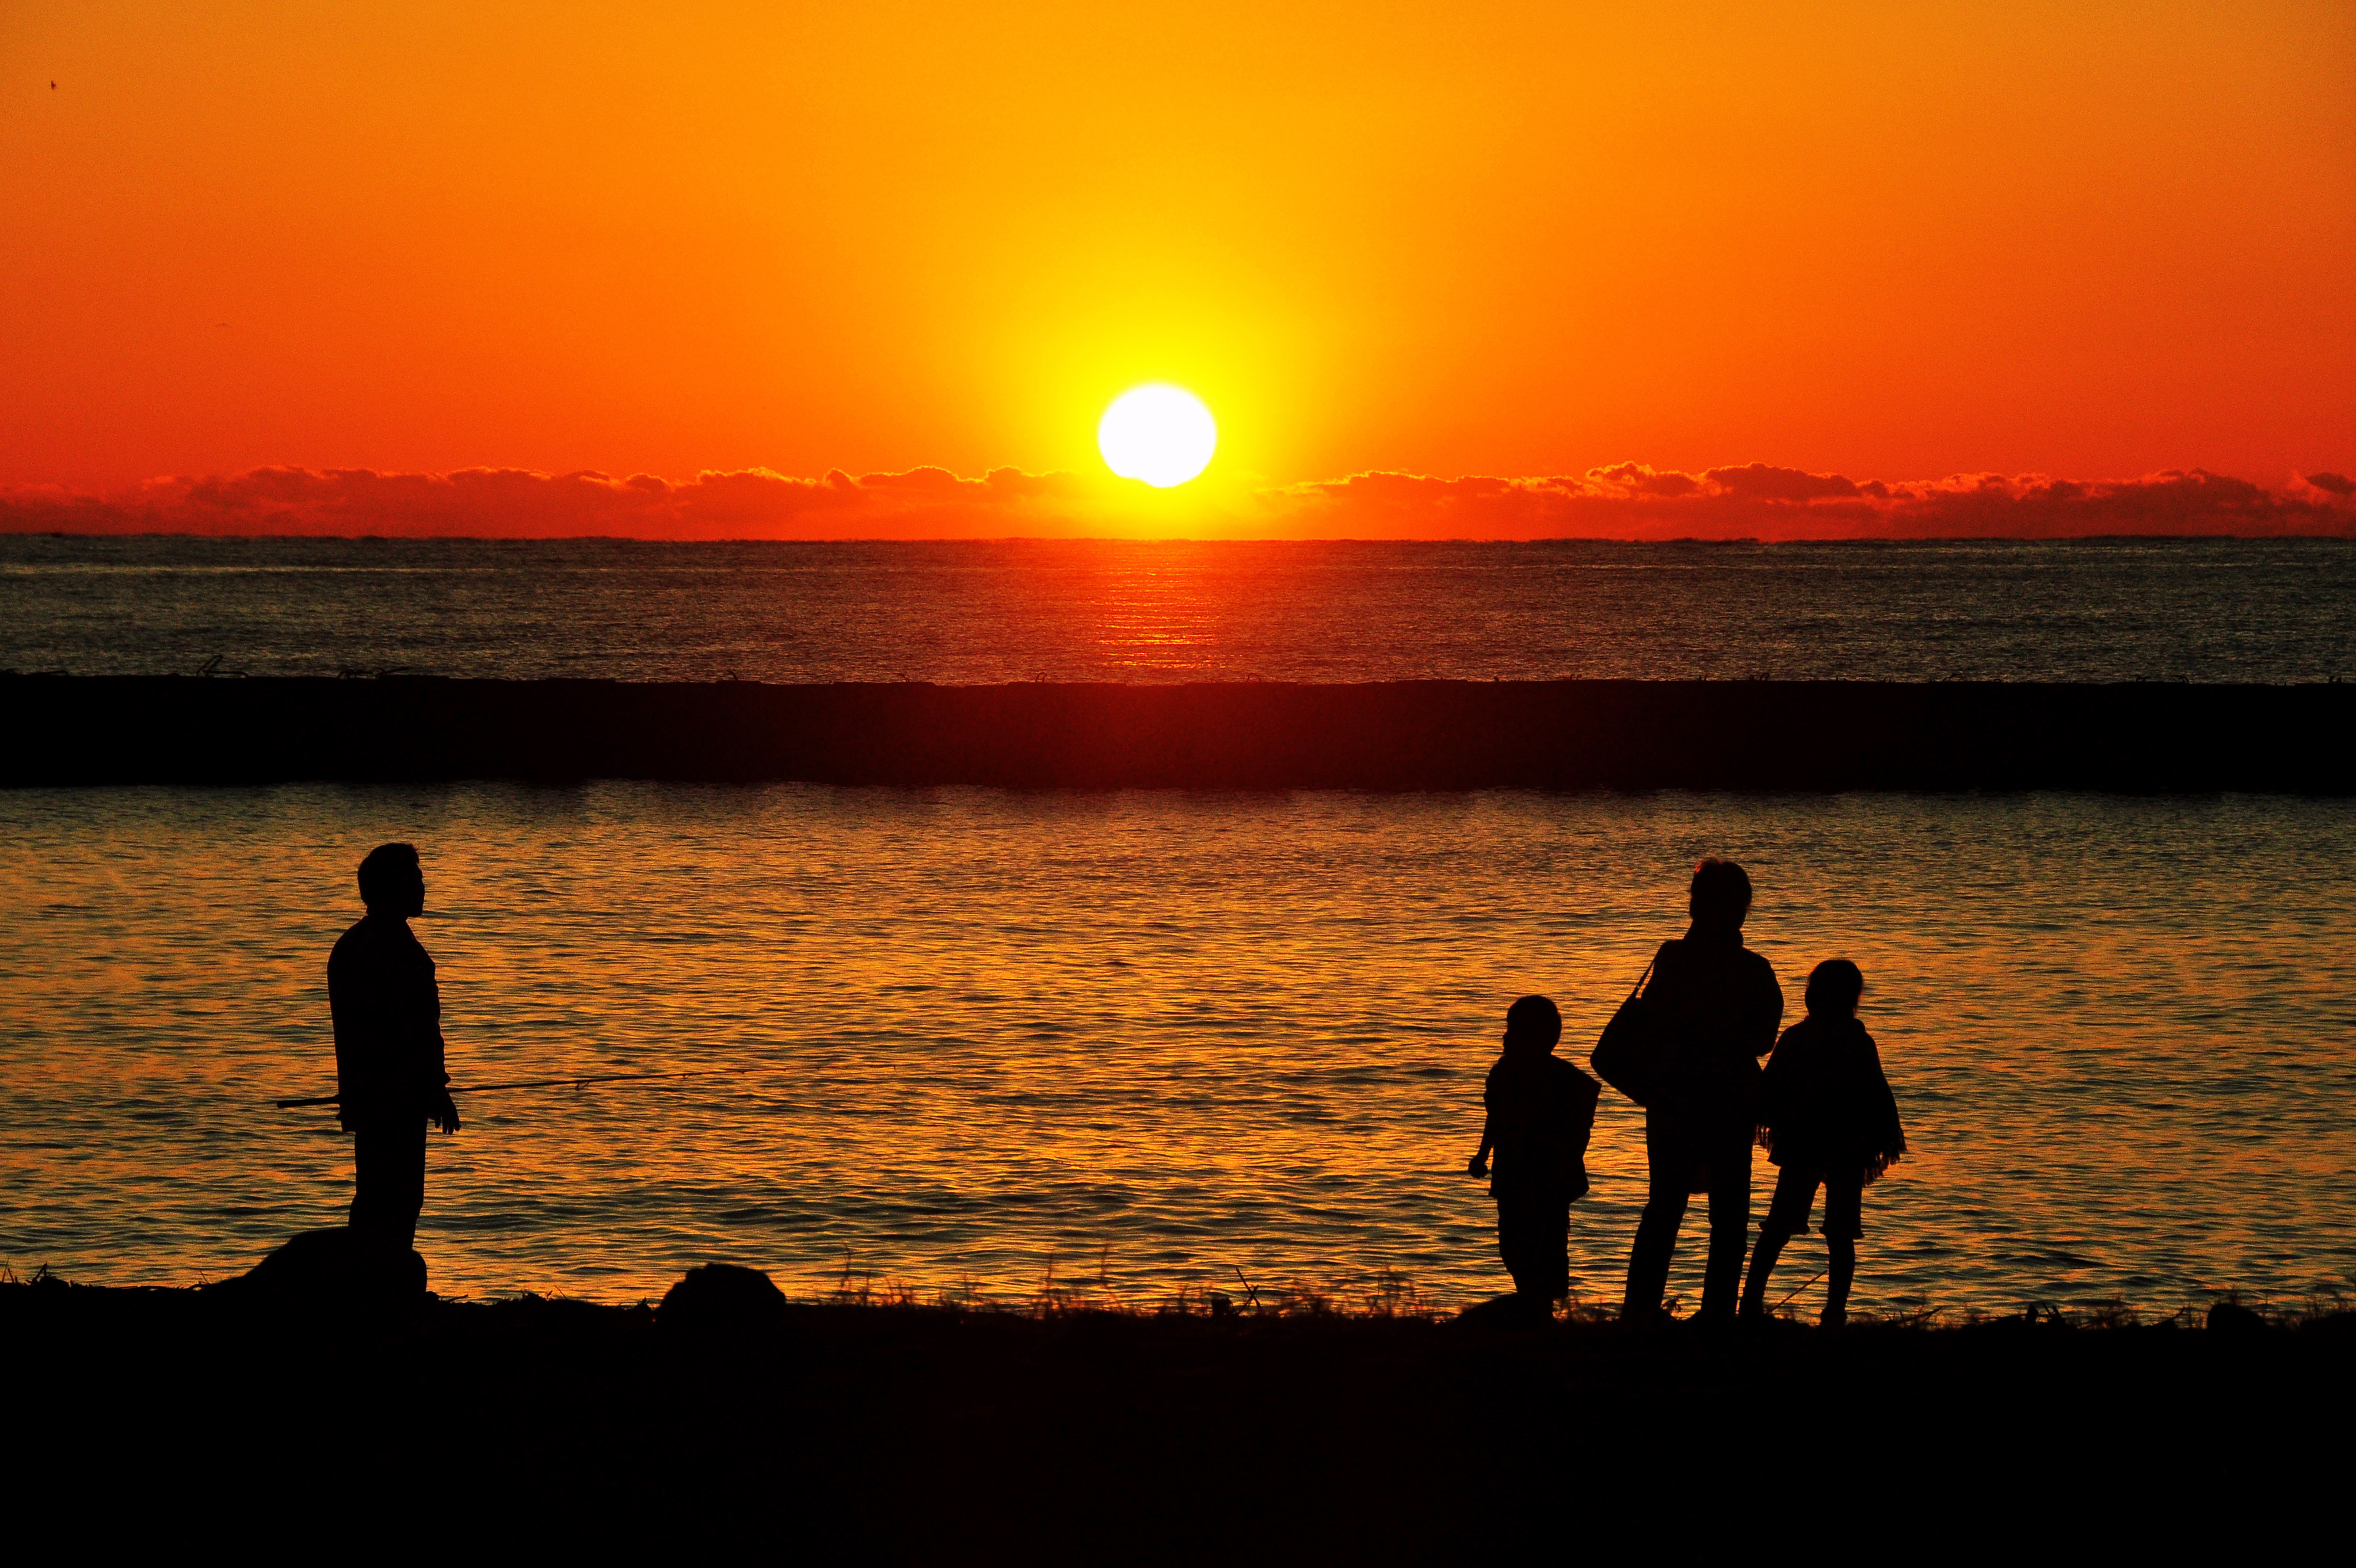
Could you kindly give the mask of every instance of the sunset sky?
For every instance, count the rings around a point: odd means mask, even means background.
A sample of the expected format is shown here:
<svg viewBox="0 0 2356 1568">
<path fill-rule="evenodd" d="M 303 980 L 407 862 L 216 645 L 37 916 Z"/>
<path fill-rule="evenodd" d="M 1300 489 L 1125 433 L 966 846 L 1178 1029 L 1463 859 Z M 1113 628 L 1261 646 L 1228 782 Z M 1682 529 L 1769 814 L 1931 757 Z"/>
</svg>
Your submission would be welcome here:
<svg viewBox="0 0 2356 1568">
<path fill-rule="evenodd" d="M 1394 531 L 1482 531 L 1425 508 L 1415 485 L 1586 475 L 1630 463 L 1672 478 L 1574 483 L 1644 504 L 1740 491 L 1715 468 L 1913 483 L 1986 475 L 2116 482 L 2194 468 L 2248 482 L 2303 530 L 2346 531 L 2356 433 L 2356 10 L 2341 0 L 2198 5 L 1198 5 L 1181 8 L 1055 5 L 151 5 L 14 0 L 0 22 L 0 528 L 140 515 L 184 522 L 204 481 L 285 467 L 280 489 L 353 517 L 349 469 L 380 498 L 481 468 L 536 498 L 443 513 L 484 531 L 626 529 L 647 497 L 730 474 L 792 500 L 756 513 L 789 531 L 1068 531 L 1085 522 L 1290 531 L 1301 508 L 1392 490 Z M 1145 379 L 1193 389 L 1219 420 L 1219 453 L 1205 477 L 1162 499 L 1103 475 L 1094 428 L 1108 399 Z M 885 526 L 851 477 L 921 469 L 1050 475 L 980 522 Z M 955 492 L 920 475 L 968 510 L 1013 496 L 1019 475 Z M 1880 503 L 1834 492 L 1773 505 Z"/>
</svg>

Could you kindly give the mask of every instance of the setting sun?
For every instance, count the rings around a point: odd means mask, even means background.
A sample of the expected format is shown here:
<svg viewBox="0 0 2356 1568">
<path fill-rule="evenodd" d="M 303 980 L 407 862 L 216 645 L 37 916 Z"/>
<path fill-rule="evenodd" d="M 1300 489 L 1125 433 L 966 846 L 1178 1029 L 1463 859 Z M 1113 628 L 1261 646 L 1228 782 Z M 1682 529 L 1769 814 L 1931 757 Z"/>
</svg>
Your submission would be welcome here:
<svg viewBox="0 0 2356 1568">
<path fill-rule="evenodd" d="M 1104 460 L 1115 474 L 1164 489 L 1183 484 L 1202 473 L 1215 453 L 1217 438 L 1216 426 L 1207 407 L 1192 393 L 1169 384 L 1149 383 L 1125 392 L 1108 406 L 1098 423 L 1098 441 Z"/>
</svg>

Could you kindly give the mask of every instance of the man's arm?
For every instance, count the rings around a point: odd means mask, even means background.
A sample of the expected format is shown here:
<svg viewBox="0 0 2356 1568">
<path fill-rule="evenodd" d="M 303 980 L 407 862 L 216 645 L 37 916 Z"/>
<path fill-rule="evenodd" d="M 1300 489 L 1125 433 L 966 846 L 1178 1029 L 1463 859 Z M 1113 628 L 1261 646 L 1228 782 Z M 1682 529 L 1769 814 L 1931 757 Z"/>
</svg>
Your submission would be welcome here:
<svg viewBox="0 0 2356 1568">
<path fill-rule="evenodd" d="M 422 998 L 422 1033 L 430 1043 L 423 1050 L 423 1085 L 429 1119 L 445 1134 L 455 1134 L 462 1121 L 447 1087 L 449 1080 L 445 1061 L 445 1041 L 440 1028 L 442 1011 L 435 967 L 420 944 L 417 952 L 424 960 L 424 981 Z"/>
</svg>

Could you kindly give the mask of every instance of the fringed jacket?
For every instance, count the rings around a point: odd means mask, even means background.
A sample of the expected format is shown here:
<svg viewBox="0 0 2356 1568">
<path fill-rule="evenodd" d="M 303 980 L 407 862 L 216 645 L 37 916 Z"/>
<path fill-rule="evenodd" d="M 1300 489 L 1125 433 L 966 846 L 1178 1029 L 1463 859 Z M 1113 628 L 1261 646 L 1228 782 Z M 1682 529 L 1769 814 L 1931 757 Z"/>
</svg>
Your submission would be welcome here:
<svg viewBox="0 0 2356 1568">
<path fill-rule="evenodd" d="M 1842 1175 L 1855 1170 L 1871 1181 L 1904 1154 L 1906 1146 L 1899 1114 L 1872 1037 L 1857 1019 L 1810 1017 L 1783 1032 L 1766 1067 L 1762 1086 L 1759 1141 L 1777 1165 Z"/>
</svg>

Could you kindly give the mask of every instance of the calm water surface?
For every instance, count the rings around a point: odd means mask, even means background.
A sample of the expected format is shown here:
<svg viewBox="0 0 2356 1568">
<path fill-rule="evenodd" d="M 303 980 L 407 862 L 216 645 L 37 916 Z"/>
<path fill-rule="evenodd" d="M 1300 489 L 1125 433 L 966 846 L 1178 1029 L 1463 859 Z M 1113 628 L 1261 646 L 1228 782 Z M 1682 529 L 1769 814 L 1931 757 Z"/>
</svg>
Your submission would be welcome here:
<svg viewBox="0 0 2356 1568">
<path fill-rule="evenodd" d="M 1796 998 L 1808 964 L 1854 957 L 1916 1153 L 1869 1193 L 1858 1305 L 2014 1309 L 2031 1297 L 2169 1308 L 2233 1287 L 2287 1304 L 2356 1270 L 2356 804 L 2266 798 L 1046 794 L 605 785 L 553 793 L 505 788 L 0 793 L 0 969 L 11 1025 L 0 1048 L 0 1260 L 98 1282 L 185 1282 L 239 1271 L 294 1230 L 339 1221 L 350 1152 L 327 1114 L 272 1112 L 270 1097 L 333 1088 L 323 964 L 353 907 L 350 868 L 373 842 L 407 837 L 424 848 L 454 1069 L 462 1081 L 595 1071 L 724 1070 L 676 1090 L 485 1096 L 455 1138 L 435 1137 L 422 1247 L 444 1292 L 555 1291 L 632 1300 L 712 1257 L 755 1263 L 802 1295 L 854 1274 L 1023 1300 L 1054 1271 L 1150 1301 L 1185 1286 L 1325 1283 L 1350 1297 L 1394 1269 L 1443 1306 L 1503 1289 L 1487 1198 L 1462 1173 L 1505 1006 L 1525 990 L 1555 995 L 1582 1046 L 1679 918 L 1684 869 L 1706 851 L 1745 859 L 1762 888 L 1751 933 Z M 1586 1298 L 1613 1300 L 1642 1191 L 1639 1118 L 1609 1097 L 1595 1138 L 1596 1191 L 1574 1210 L 1573 1271 Z M 1692 1218 L 1671 1290 L 1696 1298 L 1700 1216 Z M 1796 1286 L 1822 1265 L 1809 1237 L 1782 1271 Z"/>
</svg>

